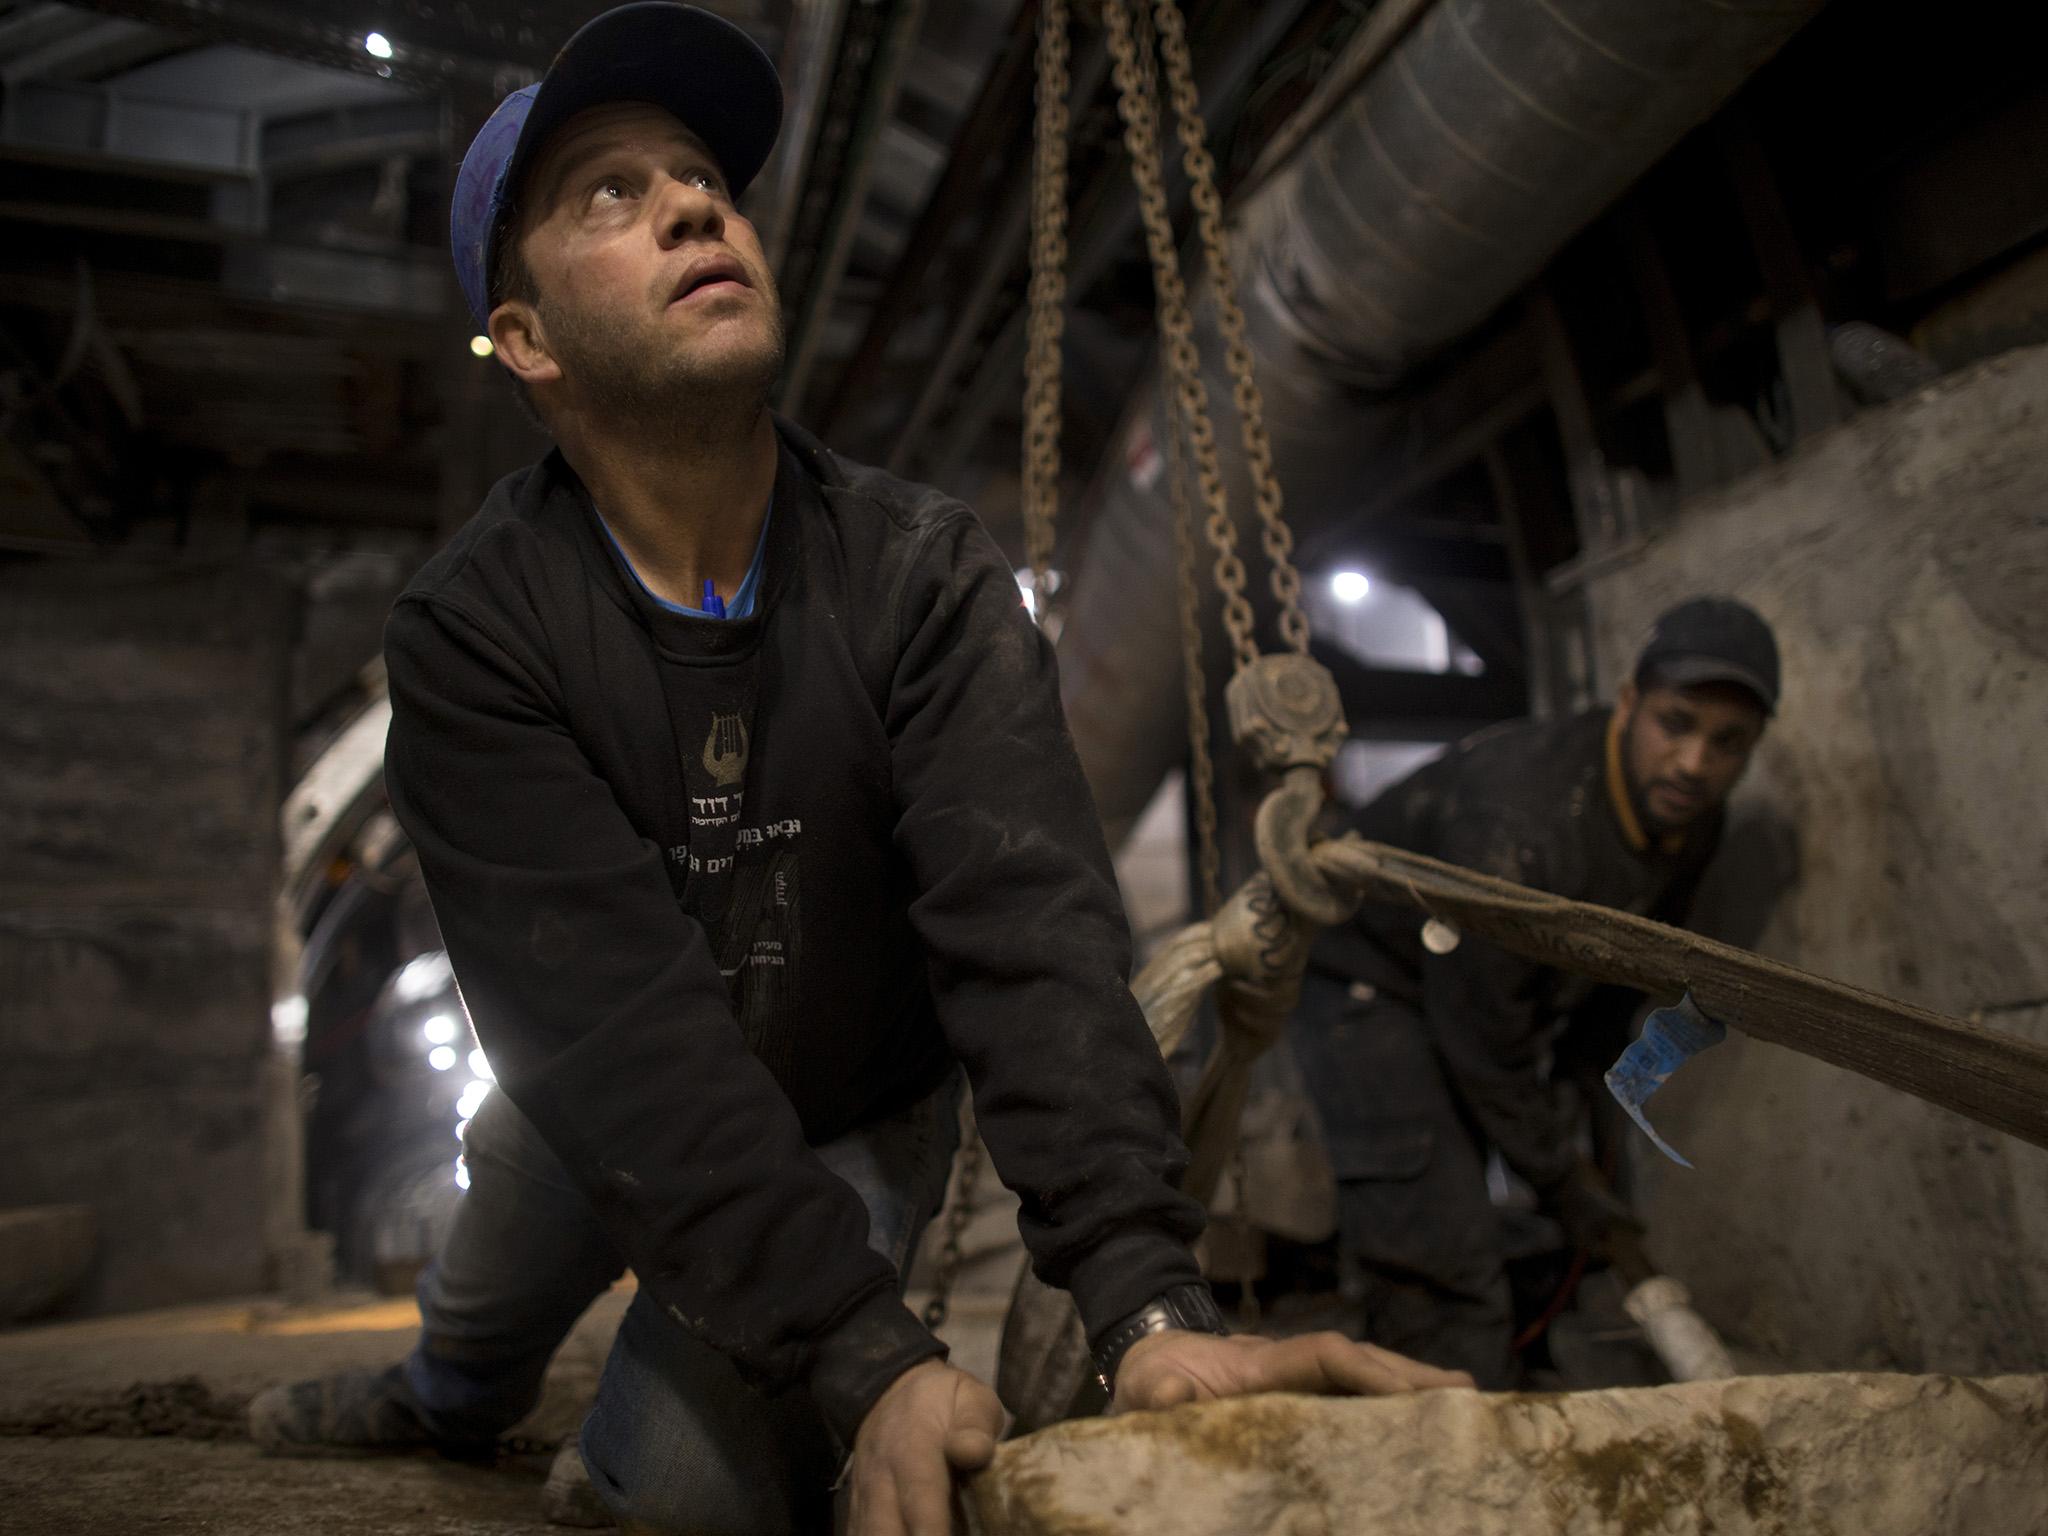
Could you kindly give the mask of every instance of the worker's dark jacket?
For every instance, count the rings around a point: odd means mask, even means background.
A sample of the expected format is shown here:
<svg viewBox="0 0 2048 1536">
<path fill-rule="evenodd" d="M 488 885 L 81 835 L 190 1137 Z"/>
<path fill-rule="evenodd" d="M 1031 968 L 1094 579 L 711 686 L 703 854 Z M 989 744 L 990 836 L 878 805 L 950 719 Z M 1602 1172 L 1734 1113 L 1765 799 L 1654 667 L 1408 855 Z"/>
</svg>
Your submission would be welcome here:
<svg viewBox="0 0 2048 1536">
<path fill-rule="evenodd" d="M 393 710 L 386 769 L 393 803 L 417 850 L 464 999 L 501 1084 L 570 1169 L 662 1310 L 772 1386 L 803 1381 L 843 1435 L 903 1368 L 944 1350 L 900 1304 L 892 1267 L 867 1247 L 867 1208 L 808 1149 L 920 1099 L 964 1062 L 982 1130 L 1003 1179 L 1022 1194 L 1022 1225 L 1041 1276 L 1071 1290 L 1092 1333 L 1199 1273 L 1188 1248 L 1201 1212 L 1175 1188 L 1185 1158 L 1169 1079 L 1126 984 L 1130 949 L 1117 887 L 1058 701 L 1054 663 L 997 548 L 967 509 L 933 491 L 840 461 L 784 425 L 761 592 L 753 618 L 718 622 L 662 610 L 620 566 L 581 484 L 558 453 L 508 478 L 399 600 L 385 636 Z"/>
<path fill-rule="evenodd" d="M 1719 810 L 1676 839 L 1646 838 L 1623 787 L 1617 743 L 1610 742 L 1610 711 L 1596 710 L 1569 717 L 1503 725 L 1463 741 L 1358 811 L 1348 824 L 1362 836 L 1557 894 L 1680 923 L 1721 832 Z M 1530 963 L 1469 935 L 1449 955 L 1428 954 L 1420 940 L 1424 916 L 1412 907 L 1368 903 L 1352 923 L 1326 933 L 1313 951 L 1310 968 L 1408 1003 L 1423 1013 L 1453 1088 L 1484 1135 L 1538 1191 L 1555 1186 L 1571 1169 L 1574 1139 L 1546 1076 L 1546 1059 L 1555 1035 L 1567 1018 L 1628 1012 L 1636 996 Z"/>
</svg>

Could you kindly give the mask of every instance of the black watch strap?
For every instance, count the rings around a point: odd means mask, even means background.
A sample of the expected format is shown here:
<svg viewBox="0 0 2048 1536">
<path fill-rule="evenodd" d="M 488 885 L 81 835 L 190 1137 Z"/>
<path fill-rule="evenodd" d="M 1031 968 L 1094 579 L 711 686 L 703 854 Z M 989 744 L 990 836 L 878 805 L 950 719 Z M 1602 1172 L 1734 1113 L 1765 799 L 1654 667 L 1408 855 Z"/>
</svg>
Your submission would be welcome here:
<svg viewBox="0 0 2048 1536">
<path fill-rule="evenodd" d="M 1206 1284 L 1185 1284 L 1173 1287 L 1108 1329 L 1091 1350 L 1099 1379 L 1105 1391 L 1113 1395 L 1117 1370 L 1125 1354 L 1139 1339 L 1160 1331 L 1181 1330 L 1227 1336 L 1229 1329 Z"/>
</svg>

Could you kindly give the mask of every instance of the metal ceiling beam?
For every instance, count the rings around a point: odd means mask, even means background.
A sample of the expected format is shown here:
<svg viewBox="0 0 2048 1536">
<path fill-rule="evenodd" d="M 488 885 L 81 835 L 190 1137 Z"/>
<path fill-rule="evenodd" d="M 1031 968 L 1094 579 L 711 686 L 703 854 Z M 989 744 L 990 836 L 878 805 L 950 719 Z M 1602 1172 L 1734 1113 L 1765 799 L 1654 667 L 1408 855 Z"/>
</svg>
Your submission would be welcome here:
<svg viewBox="0 0 2048 1536">
<path fill-rule="evenodd" d="M 50 3 L 17 6 L 0 15 L 0 59 L 10 59 L 61 41 L 76 32 L 84 20 L 73 6 Z"/>
<path fill-rule="evenodd" d="M 111 331 L 125 343 L 170 328 L 199 328 L 240 334 L 277 335 L 283 325 L 363 355 L 428 360 L 444 354 L 444 340 L 406 317 L 387 317 L 305 307 L 266 296 L 226 293 L 218 282 L 115 271 L 101 264 L 92 269 L 96 310 Z M 0 305 L 58 316 L 70 312 L 76 301 L 76 275 L 70 267 L 40 266 L 30 269 L 0 270 Z"/>
<path fill-rule="evenodd" d="M 13 82 L 0 97 L 0 150 L 36 157 L 71 157 L 117 169 L 178 172 L 193 178 L 254 178 L 259 171 L 260 118 L 250 109 L 197 102 L 171 102 L 143 97 L 107 85 L 25 80 Z"/>
<path fill-rule="evenodd" d="M 363 51 L 363 14 L 309 4 L 280 4 L 267 0 L 80 0 L 85 8 L 172 30 L 200 41 L 240 45 L 318 65 L 493 102 L 536 77 L 585 8 L 521 5 L 493 8 L 497 19 L 485 25 L 466 24 L 477 13 L 467 6 L 429 7 L 415 3 L 383 7 L 394 51 L 391 59 L 380 61 Z M 431 9 L 434 21 L 420 14 Z"/>
<path fill-rule="evenodd" d="M 318 308 L 434 318 L 449 312 L 451 292 L 447 255 L 442 250 L 402 248 L 379 252 L 274 244 L 239 244 L 228 252 L 222 275 L 223 288 L 238 295 Z"/>
<path fill-rule="evenodd" d="M 893 110 L 904 64 L 911 55 L 925 0 L 872 0 L 877 26 L 858 95 L 858 101 L 832 181 L 833 204 L 800 294 L 789 335 L 787 364 L 779 406 L 790 416 L 801 417 L 826 324 L 854 242 L 873 167 L 874 152 Z"/>
<path fill-rule="evenodd" d="M 795 0 L 795 12 L 787 29 L 778 68 L 787 92 L 787 113 L 771 159 L 756 184 L 759 189 L 753 220 L 762 236 L 770 267 L 779 277 L 785 274 L 791 239 L 816 148 L 816 142 L 835 59 L 846 21 L 849 0 Z"/>
<path fill-rule="evenodd" d="M 262 118 L 259 149 L 263 174 L 272 179 L 314 173 L 394 156 L 437 156 L 451 161 L 450 126 L 444 105 L 435 99 L 396 97 L 389 100 L 347 103 L 303 112 L 276 111 Z"/>
<path fill-rule="evenodd" d="M 990 310 L 1009 283 L 1030 231 L 1031 194 L 1029 182 L 1012 183 L 986 233 L 973 282 L 954 314 L 939 354 L 927 373 L 908 417 L 886 462 L 891 473 L 908 474 L 915 454 L 929 434 L 946 401 L 955 394 L 955 382 L 980 335 Z"/>
<path fill-rule="evenodd" d="M 121 18 L 68 12 L 76 24 L 67 34 L 54 37 L 37 47 L 10 54 L 4 41 L 0 41 L 0 83 L 10 86 L 22 80 L 36 79 L 92 82 L 188 45 L 172 31 Z"/>
<path fill-rule="evenodd" d="M 1028 114 L 1032 93 L 1032 59 L 1039 0 L 1022 0 L 979 94 L 956 134 L 950 155 L 904 245 L 903 253 L 872 313 L 860 343 L 840 374 L 835 388 L 817 417 L 817 430 L 828 436 L 850 403 L 866 396 L 897 329 L 927 297 L 926 280 L 984 179 L 990 156 L 1015 141 L 1020 115 Z"/>
<path fill-rule="evenodd" d="M 230 241 L 260 233 L 255 225 L 232 223 L 206 213 L 126 209 L 0 196 L 0 224 L 13 223 L 205 245 L 224 245 Z"/>
</svg>

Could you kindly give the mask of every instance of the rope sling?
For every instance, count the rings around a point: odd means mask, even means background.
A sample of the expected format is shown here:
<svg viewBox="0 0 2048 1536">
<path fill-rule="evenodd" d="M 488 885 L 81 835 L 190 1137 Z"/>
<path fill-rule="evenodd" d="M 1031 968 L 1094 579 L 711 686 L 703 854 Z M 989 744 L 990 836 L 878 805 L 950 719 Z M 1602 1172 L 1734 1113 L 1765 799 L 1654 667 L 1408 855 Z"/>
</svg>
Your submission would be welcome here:
<svg viewBox="0 0 2048 1536">
<path fill-rule="evenodd" d="M 2048 1146 L 2048 1048 L 1905 1004 L 1621 911 L 1559 897 L 1349 835 L 1311 842 L 1311 826 L 1324 804 L 1323 776 L 1348 732 L 1334 681 L 1309 655 L 1309 631 L 1237 293 L 1182 15 L 1175 1 L 1099 0 L 1155 284 L 1163 372 L 1193 807 L 1204 916 L 1167 941 L 1131 984 L 1163 1056 L 1182 1044 L 1204 994 L 1215 988 L 1220 1037 L 1182 1114 L 1191 1159 L 1182 1187 L 1208 1205 L 1233 1154 L 1253 1063 L 1278 1040 L 1296 1003 L 1311 942 L 1321 928 L 1348 921 L 1366 899 L 1419 908 L 1437 953 L 1473 934 L 1531 961 L 1669 999 L 1686 992 L 1710 1019 L 1876 1080 L 2040 1146 Z M 1065 291 L 1069 28 L 1067 0 L 1042 0 L 1039 21 L 1023 467 L 1026 546 L 1041 621 L 1050 601 L 1060 455 L 1061 353 Z M 1285 649 L 1260 654 L 1169 213 L 1159 139 L 1161 73 L 1174 114 Z M 996 1387 L 1021 1432 L 1102 1407 L 1079 1317 L 1066 1293 L 1047 1287 L 1024 1265 L 1003 1330 Z M 1259 870 L 1226 900 L 1220 898 L 1190 459 L 1233 664 L 1224 699 L 1233 742 L 1277 783 L 1254 814 Z M 959 1163 L 927 1323 L 943 1322 L 981 1154 L 970 1133 Z"/>
</svg>

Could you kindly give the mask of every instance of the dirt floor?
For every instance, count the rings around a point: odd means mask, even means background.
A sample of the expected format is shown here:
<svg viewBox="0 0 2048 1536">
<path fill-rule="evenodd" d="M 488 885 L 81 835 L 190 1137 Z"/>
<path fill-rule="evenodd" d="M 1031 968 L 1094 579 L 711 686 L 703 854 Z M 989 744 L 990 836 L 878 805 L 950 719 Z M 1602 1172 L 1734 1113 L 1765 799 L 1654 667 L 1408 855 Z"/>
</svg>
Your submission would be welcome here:
<svg viewBox="0 0 2048 1536">
<path fill-rule="evenodd" d="M 580 1425 L 631 1291 L 625 1285 L 597 1301 L 558 1352 L 536 1411 L 514 1429 L 496 1466 L 462 1465 L 428 1454 L 389 1458 L 274 1459 L 259 1454 L 244 1436 L 247 1399 L 268 1385 L 352 1367 L 378 1368 L 404 1356 L 419 1321 L 412 1301 L 358 1296 L 293 1310 L 269 1301 L 195 1307 L 0 1332 L 0 1536 L 137 1536 L 480 1536 L 558 1530 L 540 1515 L 539 1495 L 554 1449 Z M 992 1374 L 1001 1299 L 960 1295 L 948 1331 L 966 1368 Z"/>
<path fill-rule="evenodd" d="M 621 1289 L 598 1301 L 557 1355 L 540 1406 L 512 1434 L 507 1452 L 494 1467 L 457 1464 L 431 1455 L 366 1459 L 287 1460 L 263 1457 L 245 1439 L 243 1411 L 250 1396 L 270 1384 L 354 1366 L 380 1367 L 403 1356 L 418 1324 L 412 1302 L 358 1297 L 298 1311 L 263 1302 L 182 1309 L 0 1333 L 0 1532 L 6 1536 L 106 1532 L 196 1536 L 373 1536 L 400 1532 L 474 1536 L 548 1530 L 537 1501 L 553 1449 L 580 1421 L 630 1293 Z"/>
<path fill-rule="evenodd" d="M 544 1522 L 538 1504 L 547 1458 L 529 1457 L 486 1470 L 423 1456 L 374 1460 L 288 1461 L 262 1456 L 245 1441 L 212 1443 L 172 1437 L 138 1440 L 100 1435 L 76 1438 L 18 1437 L 0 1439 L 0 1531 L 10 1536 L 134 1536 L 388 1536 L 495 1536 L 560 1530 Z"/>
</svg>

